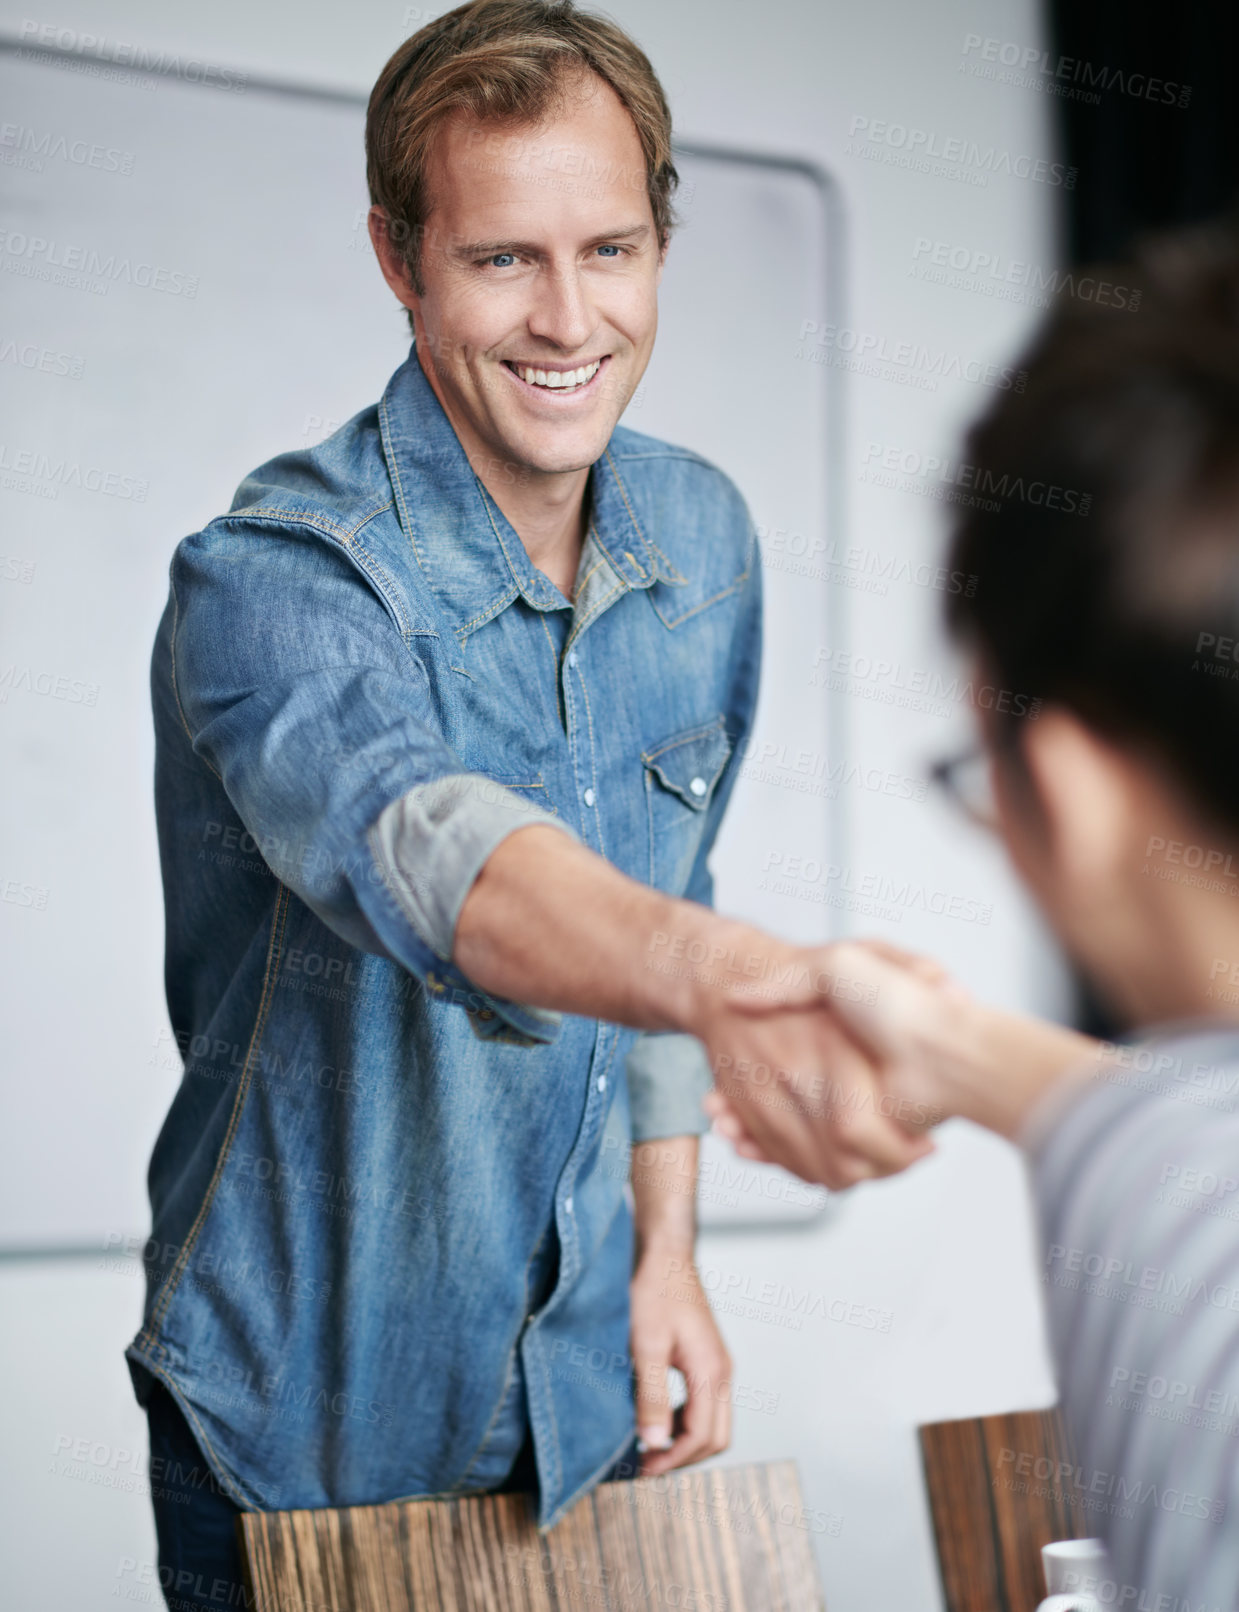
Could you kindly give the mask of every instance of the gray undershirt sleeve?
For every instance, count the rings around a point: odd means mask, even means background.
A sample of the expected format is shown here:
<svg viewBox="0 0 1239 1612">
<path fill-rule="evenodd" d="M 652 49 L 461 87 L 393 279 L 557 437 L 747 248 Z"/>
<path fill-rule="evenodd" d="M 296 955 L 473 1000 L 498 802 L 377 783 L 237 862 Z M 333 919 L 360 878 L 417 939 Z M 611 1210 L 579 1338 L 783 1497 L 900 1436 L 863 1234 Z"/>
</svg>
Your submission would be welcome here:
<svg viewBox="0 0 1239 1612">
<path fill-rule="evenodd" d="M 456 923 L 467 895 L 488 857 L 510 833 L 535 823 L 557 828 L 579 841 L 580 837 L 563 819 L 522 797 L 520 793 L 477 773 L 451 774 L 415 788 L 386 807 L 368 833 L 368 842 L 382 874 L 409 922 L 429 948 L 445 962 L 451 959 Z M 562 1016 L 549 1010 L 526 1008 L 528 1012 L 557 1022 Z"/>
</svg>

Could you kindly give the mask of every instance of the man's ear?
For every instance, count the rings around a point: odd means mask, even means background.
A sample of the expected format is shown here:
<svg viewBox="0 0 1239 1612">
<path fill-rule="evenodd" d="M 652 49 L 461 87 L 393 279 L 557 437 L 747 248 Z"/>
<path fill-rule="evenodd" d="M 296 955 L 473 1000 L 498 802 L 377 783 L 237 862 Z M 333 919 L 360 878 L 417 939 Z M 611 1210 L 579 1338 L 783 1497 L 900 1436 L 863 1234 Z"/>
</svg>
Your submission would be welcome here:
<svg viewBox="0 0 1239 1612">
<path fill-rule="evenodd" d="M 1094 732 L 1069 711 L 1052 705 L 1021 725 L 1019 737 L 1026 771 L 1039 814 L 1042 849 L 1052 864 L 1052 874 L 1076 891 L 1106 884 L 1128 864 L 1142 829 L 1139 770 L 1131 758 Z"/>
<path fill-rule="evenodd" d="M 388 217 L 382 208 L 376 205 L 370 208 L 367 220 L 370 238 L 384 279 L 398 300 L 407 308 L 415 309 L 419 299 L 413 285 L 406 258 L 400 247 L 393 237 Z"/>
</svg>

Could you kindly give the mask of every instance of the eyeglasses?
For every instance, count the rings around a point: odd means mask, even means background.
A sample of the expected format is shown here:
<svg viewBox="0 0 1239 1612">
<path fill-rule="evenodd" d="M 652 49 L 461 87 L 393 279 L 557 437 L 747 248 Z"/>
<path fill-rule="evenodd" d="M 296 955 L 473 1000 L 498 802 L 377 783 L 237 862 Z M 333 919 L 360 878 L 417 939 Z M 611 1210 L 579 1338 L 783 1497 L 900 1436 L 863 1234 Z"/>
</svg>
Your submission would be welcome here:
<svg viewBox="0 0 1239 1612">
<path fill-rule="evenodd" d="M 999 817 L 993 791 L 991 759 L 979 743 L 952 757 L 944 759 L 933 765 L 930 775 L 933 782 L 941 788 L 952 804 L 977 826 L 995 833 L 999 828 Z"/>
</svg>

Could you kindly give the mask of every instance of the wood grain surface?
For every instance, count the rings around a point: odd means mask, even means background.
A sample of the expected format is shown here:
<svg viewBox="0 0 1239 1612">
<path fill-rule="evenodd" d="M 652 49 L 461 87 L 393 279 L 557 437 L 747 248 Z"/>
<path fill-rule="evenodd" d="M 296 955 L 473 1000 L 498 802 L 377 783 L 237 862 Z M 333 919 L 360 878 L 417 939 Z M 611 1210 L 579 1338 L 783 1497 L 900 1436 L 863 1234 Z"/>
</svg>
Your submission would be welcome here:
<svg viewBox="0 0 1239 1612">
<path fill-rule="evenodd" d="M 940 1564 L 947 1612 L 1033 1612 L 1046 1593 L 1040 1549 L 1051 1541 L 1090 1536 L 1091 1531 L 1079 1502 L 1081 1493 L 1071 1446 L 1057 1410 L 1024 1412 L 928 1425 L 920 1429 L 921 1447 Z"/>
<path fill-rule="evenodd" d="M 243 1513 L 237 1522 L 256 1612 L 619 1612 L 825 1612 L 812 1551 L 814 1513 L 805 1509 L 793 1462 L 672 1473 L 660 1478 L 598 1486 L 547 1534 L 538 1534 L 528 1496 L 502 1494 L 335 1509 Z"/>
</svg>

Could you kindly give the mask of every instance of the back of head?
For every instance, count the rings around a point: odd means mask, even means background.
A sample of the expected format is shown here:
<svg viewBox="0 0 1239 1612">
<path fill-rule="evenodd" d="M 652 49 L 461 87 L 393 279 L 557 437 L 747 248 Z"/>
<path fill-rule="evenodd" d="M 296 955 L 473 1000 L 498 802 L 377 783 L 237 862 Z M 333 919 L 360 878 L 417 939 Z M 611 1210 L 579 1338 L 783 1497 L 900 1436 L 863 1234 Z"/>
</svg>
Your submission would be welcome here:
<svg viewBox="0 0 1239 1612">
<path fill-rule="evenodd" d="M 1023 389 L 1004 392 L 968 435 L 966 457 L 977 498 L 957 516 L 950 565 L 979 579 L 971 597 L 953 595 L 948 605 L 951 628 L 1000 685 L 1066 707 L 1102 735 L 1141 754 L 1165 771 L 1203 818 L 1239 833 L 1239 445 L 1239 229 L 1227 224 L 1151 238 L 1126 265 L 1071 279 L 1023 360 Z"/>
</svg>

